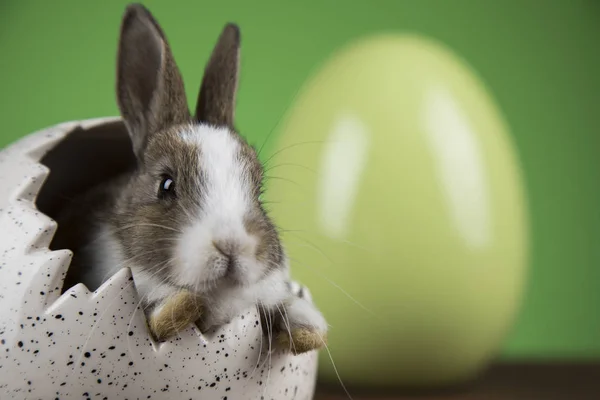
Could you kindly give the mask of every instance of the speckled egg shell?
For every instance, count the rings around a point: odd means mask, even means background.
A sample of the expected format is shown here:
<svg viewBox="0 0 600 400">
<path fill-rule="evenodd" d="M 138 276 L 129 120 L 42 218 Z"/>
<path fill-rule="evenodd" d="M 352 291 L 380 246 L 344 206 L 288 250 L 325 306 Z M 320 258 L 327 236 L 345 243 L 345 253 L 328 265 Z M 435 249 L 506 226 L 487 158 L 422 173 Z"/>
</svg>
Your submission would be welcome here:
<svg viewBox="0 0 600 400">
<path fill-rule="evenodd" d="M 314 390 L 317 366 L 317 353 L 313 352 L 298 356 L 278 351 L 271 353 L 263 340 L 257 312 L 253 308 L 225 326 L 203 334 L 191 327 L 174 340 L 160 344 L 154 343 L 148 334 L 129 269 L 123 269 L 92 294 L 81 283 L 61 295 L 63 279 L 69 266 L 71 255 L 69 250 L 50 251 L 49 246 L 57 226 L 55 222 L 36 208 L 36 199 L 49 173 L 49 169 L 40 163 L 45 154 L 76 129 L 83 130 L 119 120 L 113 117 L 61 124 L 32 134 L 0 152 L 0 332 L 0 398 L 26 399 L 64 399 L 68 398 L 121 399 L 312 399 Z"/>
</svg>

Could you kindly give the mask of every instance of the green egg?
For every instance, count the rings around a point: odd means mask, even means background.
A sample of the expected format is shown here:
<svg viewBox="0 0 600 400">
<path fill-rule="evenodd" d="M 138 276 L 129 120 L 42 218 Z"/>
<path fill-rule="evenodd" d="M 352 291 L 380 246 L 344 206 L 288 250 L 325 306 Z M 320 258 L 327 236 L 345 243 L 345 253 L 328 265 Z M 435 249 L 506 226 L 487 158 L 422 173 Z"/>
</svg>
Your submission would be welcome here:
<svg viewBox="0 0 600 400">
<path fill-rule="evenodd" d="M 528 257 L 528 232 L 526 200 L 519 164 L 507 125 L 490 93 L 468 65 L 447 48 L 419 36 L 385 35 L 360 40 L 336 53 L 308 82 L 285 118 L 266 167 L 267 183 L 266 205 L 280 229 L 290 258 L 294 277 L 309 287 L 314 299 L 330 324 L 329 349 L 342 381 L 348 385 L 409 386 L 456 384 L 472 378 L 497 355 L 518 311 L 524 290 Z M 320 379 L 334 384 L 339 380 L 327 350 L 320 353 Z"/>
</svg>

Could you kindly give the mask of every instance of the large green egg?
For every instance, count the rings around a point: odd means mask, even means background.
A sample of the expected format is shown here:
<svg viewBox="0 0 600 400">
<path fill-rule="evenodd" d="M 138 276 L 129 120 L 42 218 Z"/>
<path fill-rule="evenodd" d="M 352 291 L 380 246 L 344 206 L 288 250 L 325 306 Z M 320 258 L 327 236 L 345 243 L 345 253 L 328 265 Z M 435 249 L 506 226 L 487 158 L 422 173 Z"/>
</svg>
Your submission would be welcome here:
<svg viewBox="0 0 600 400">
<path fill-rule="evenodd" d="M 330 323 L 329 347 L 343 383 L 358 385 L 439 385 L 457 383 L 471 378 L 496 356 L 515 318 L 523 293 L 528 251 L 526 201 L 518 162 L 505 122 L 488 91 L 465 62 L 437 43 L 416 36 L 384 35 L 359 41 L 333 56 L 308 82 L 283 122 L 278 140 L 267 164 L 268 186 L 267 205 L 280 229 L 292 263 L 293 275 L 311 289 L 314 299 Z M 321 379 L 333 383 L 339 381 L 327 351 L 321 353 Z"/>
</svg>

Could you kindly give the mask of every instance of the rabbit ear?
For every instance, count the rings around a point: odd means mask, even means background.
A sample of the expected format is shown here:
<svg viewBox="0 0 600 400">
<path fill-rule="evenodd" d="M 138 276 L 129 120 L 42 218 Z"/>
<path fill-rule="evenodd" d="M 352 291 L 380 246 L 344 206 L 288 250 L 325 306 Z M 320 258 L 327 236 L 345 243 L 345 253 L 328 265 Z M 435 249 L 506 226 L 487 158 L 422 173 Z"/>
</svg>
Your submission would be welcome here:
<svg viewBox="0 0 600 400">
<path fill-rule="evenodd" d="M 117 99 L 121 114 L 127 126 L 136 156 L 140 157 L 149 138 L 153 134 L 174 124 L 182 123 L 190 120 L 190 116 L 182 78 L 171 52 L 169 45 L 161 28 L 148 10 L 140 4 L 128 5 L 122 20 L 118 52 L 117 73 Z"/>
<path fill-rule="evenodd" d="M 232 128 L 234 123 L 235 102 L 238 83 L 240 43 L 240 32 L 238 26 L 230 23 L 225 26 L 217 42 L 205 69 L 198 99 L 195 117 L 197 121 L 219 126 L 226 126 Z"/>
</svg>

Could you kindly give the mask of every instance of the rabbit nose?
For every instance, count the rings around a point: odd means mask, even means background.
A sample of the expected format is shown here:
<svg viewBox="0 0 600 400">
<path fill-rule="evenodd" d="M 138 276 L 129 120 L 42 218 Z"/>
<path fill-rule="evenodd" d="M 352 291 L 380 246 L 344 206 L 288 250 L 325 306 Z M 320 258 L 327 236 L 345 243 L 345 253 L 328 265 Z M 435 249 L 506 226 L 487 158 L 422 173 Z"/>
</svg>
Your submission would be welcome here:
<svg viewBox="0 0 600 400">
<path fill-rule="evenodd" d="M 216 250 L 224 256 L 229 257 L 233 256 L 233 255 L 235 251 L 235 244 L 233 241 L 227 240 L 214 240 L 213 242 L 213 246 L 214 246 Z"/>
<path fill-rule="evenodd" d="M 228 269 L 233 268 L 236 248 L 235 242 L 228 240 L 214 240 L 213 243 L 214 248 L 223 256 L 227 259 Z"/>
</svg>

